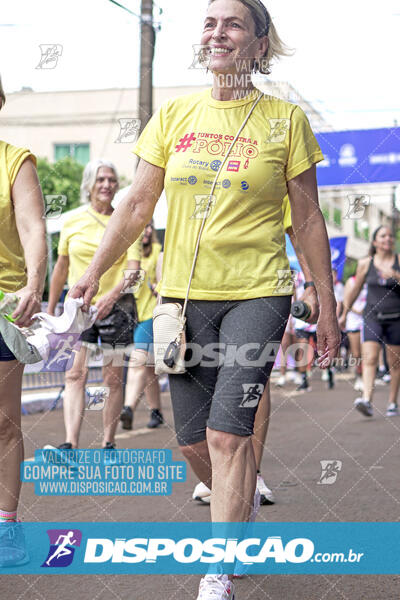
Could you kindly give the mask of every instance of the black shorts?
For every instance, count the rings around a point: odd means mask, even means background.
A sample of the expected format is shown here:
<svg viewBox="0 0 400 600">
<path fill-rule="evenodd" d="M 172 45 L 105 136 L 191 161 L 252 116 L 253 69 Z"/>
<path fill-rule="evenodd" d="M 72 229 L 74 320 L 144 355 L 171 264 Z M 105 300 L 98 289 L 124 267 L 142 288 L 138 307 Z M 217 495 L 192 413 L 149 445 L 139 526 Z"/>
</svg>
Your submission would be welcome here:
<svg viewBox="0 0 400 600">
<path fill-rule="evenodd" d="M 393 320 L 381 321 L 368 318 L 364 318 L 362 333 L 362 342 L 371 341 L 382 344 L 383 343 L 390 345 L 400 346 L 400 319 Z"/>
<path fill-rule="evenodd" d="M 2 336 L 0 334 L 0 362 L 3 362 L 17 360 L 6 344 Z"/>
<path fill-rule="evenodd" d="M 242 436 L 252 436 L 254 421 L 258 405 L 274 364 L 288 319 L 291 303 L 291 296 L 277 296 L 238 301 L 189 301 L 187 308 L 187 349 L 185 357 L 187 369 L 186 374 L 169 376 L 171 395 L 177 438 L 180 445 L 190 445 L 206 440 L 206 427 Z M 183 300 L 167 298 L 163 302 L 179 302 L 183 305 Z"/>
<path fill-rule="evenodd" d="M 83 332 L 80 338 L 81 341 L 91 344 L 97 344 L 101 342 L 102 346 L 110 346 L 114 349 L 117 347 L 125 347 L 133 344 L 133 334 L 137 321 L 137 315 L 135 299 L 132 294 L 124 294 L 115 304 L 110 314 L 105 318 L 94 323 L 91 328 Z"/>
</svg>

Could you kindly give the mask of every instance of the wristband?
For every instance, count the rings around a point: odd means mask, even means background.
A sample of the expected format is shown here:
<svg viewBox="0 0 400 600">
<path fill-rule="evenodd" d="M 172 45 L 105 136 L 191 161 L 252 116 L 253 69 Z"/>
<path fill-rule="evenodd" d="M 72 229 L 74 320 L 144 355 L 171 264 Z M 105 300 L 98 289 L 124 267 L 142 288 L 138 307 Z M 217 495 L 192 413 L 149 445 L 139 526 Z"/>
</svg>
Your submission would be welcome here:
<svg viewBox="0 0 400 600">
<path fill-rule="evenodd" d="M 315 289 L 315 285 L 313 281 L 306 281 L 304 284 L 304 289 L 307 289 L 309 287 L 314 287 Z"/>
</svg>

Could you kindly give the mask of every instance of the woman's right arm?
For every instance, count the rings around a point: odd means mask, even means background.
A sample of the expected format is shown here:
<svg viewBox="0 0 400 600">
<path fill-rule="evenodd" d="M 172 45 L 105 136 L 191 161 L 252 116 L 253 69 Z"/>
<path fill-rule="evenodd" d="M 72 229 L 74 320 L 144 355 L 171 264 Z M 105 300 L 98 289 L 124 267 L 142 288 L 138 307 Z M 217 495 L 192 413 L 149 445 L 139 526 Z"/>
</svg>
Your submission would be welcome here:
<svg viewBox="0 0 400 600">
<path fill-rule="evenodd" d="M 54 315 L 56 306 L 68 277 L 69 261 L 69 257 L 60 255 L 58 258 L 52 274 L 49 293 L 48 312 L 49 314 Z"/>
<path fill-rule="evenodd" d="M 90 302 L 97 292 L 99 279 L 103 275 L 140 235 L 145 227 L 150 222 L 156 204 L 164 187 L 164 170 L 141 159 L 134 180 L 128 193 L 120 203 L 110 219 L 101 242 L 86 272 L 71 290 L 69 296 L 73 298 L 83 297 L 85 307 L 90 306 Z"/>
<path fill-rule="evenodd" d="M 358 262 L 355 278 L 353 285 L 349 287 L 346 282 L 343 304 L 343 311 L 340 317 L 339 323 L 343 328 L 346 321 L 347 314 L 351 310 L 352 306 L 359 295 L 365 282 L 366 277 L 371 259 L 369 257 L 362 259 Z"/>
</svg>

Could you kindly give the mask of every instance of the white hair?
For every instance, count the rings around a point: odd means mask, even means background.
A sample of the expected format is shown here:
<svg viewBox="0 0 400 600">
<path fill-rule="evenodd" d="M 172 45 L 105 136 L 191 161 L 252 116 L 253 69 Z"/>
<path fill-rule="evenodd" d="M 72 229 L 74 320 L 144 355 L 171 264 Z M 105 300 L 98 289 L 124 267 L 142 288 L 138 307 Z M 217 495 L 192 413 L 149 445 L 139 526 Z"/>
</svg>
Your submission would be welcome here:
<svg viewBox="0 0 400 600">
<path fill-rule="evenodd" d="M 103 167 L 107 167 L 113 170 L 119 186 L 119 179 L 116 167 L 112 162 L 104 159 L 95 159 L 86 164 L 82 177 L 82 180 L 80 188 L 80 198 L 81 204 L 87 204 L 90 200 L 90 195 L 96 181 L 96 179 L 99 168 Z"/>
</svg>

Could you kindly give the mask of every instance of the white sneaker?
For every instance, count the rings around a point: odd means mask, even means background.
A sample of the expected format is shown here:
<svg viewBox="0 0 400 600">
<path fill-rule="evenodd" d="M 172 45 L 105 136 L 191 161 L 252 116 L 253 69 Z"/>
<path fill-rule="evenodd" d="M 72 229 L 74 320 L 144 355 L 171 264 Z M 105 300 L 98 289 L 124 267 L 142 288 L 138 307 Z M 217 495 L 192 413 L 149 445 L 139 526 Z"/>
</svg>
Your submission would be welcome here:
<svg viewBox="0 0 400 600">
<path fill-rule="evenodd" d="M 297 386 L 302 384 L 303 380 L 302 375 L 299 373 L 297 373 L 295 377 L 294 376 L 293 381 Z"/>
<path fill-rule="evenodd" d="M 387 408 L 386 415 L 387 417 L 398 416 L 399 414 L 398 405 L 394 403 L 390 403 Z"/>
<path fill-rule="evenodd" d="M 386 383 L 390 383 L 391 379 L 391 375 L 388 373 L 386 373 L 382 378 L 382 380 Z"/>
<path fill-rule="evenodd" d="M 354 384 L 354 390 L 356 391 L 363 392 L 364 387 L 363 385 L 363 381 L 361 377 L 357 377 Z"/>
<path fill-rule="evenodd" d="M 354 402 L 354 407 L 365 416 L 370 417 L 374 416 L 373 415 L 373 410 L 372 406 L 370 402 L 361 397 L 357 398 Z"/>
<path fill-rule="evenodd" d="M 325 382 L 328 381 L 328 372 L 327 370 L 323 370 L 321 376 L 321 380 Z"/>
<path fill-rule="evenodd" d="M 210 504 L 211 496 L 211 491 L 203 482 L 199 482 L 194 489 L 192 496 L 193 500 L 195 500 L 203 503 Z"/>
<path fill-rule="evenodd" d="M 200 580 L 199 592 L 197 600 L 234 600 L 235 597 L 234 592 L 234 584 L 229 580 L 227 575 L 216 575 L 207 575 Z"/>
<path fill-rule="evenodd" d="M 260 493 L 260 501 L 261 505 L 271 505 L 275 503 L 275 501 L 273 493 L 267 486 L 265 482 L 260 474 L 258 474 L 257 477 L 257 488 Z"/>
<path fill-rule="evenodd" d="M 386 382 L 381 378 L 375 378 L 374 383 L 375 386 L 385 386 L 386 384 Z"/>
<path fill-rule="evenodd" d="M 276 383 L 276 386 L 279 387 L 284 387 L 284 386 L 286 383 L 286 377 L 287 376 L 284 375 L 280 376 Z"/>
</svg>

